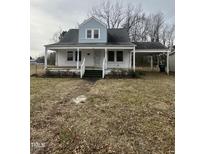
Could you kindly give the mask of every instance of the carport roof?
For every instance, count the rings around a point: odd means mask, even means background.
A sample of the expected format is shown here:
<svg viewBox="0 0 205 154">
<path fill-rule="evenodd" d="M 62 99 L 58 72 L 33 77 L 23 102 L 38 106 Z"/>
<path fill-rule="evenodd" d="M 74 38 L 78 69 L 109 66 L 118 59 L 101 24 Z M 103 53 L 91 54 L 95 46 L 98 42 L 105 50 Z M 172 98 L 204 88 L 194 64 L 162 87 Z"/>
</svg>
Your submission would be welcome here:
<svg viewBox="0 0 205 154">
<path fill-rule="evenodd" d="M 131 42 L 136 45 L 136 49 L 168 49 L 168 48 L 159 42 Z"/>
</svg>

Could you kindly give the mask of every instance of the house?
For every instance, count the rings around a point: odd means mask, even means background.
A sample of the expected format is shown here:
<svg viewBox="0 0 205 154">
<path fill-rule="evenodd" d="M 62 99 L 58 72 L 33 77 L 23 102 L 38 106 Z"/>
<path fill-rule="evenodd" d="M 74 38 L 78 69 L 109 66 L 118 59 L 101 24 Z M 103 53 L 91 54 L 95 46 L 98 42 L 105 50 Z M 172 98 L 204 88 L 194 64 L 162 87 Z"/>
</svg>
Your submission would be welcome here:
<svg viewBox="0 0 205 154">
<path fill-rule="evenodd" d="M 156 49 L 138 49 L 138 44 L 130 42 L 127 30 L 122 28 L 116 29 L 108 29 L 106 25 L 95 17 L 91 17 L 80 24 L 78 29 L 71 29 L 66 33 L 61 41 L 53 44 L 45 45 L 45 69 L 49 69 L 47 66 L 47 53 L 49 49 L 56 52 L 56 65 L 59 71 L 69 67 L 73 71 L 78 72 L 81 78 L 87 73 L 92 71 L 91 74 L 95 72 L 99 74 L 104 78 L 112 69 L 133 69 L 135 72 L 135 60 L 136 52 L 149 53 L 156 53 L 163 52 L 170 53 L 167 49 L 160 50 Z"/>
</svg>

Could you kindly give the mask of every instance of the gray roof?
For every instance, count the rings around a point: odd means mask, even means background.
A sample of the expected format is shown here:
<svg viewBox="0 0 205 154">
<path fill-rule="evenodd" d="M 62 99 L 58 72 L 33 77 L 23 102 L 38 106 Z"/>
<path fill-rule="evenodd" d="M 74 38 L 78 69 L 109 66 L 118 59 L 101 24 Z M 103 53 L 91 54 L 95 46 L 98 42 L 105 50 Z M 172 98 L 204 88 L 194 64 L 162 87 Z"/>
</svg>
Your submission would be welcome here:
<svg viewBox="0 0 205 154">
<path fill-rule="evenodd" d="M 168 48 L 159 42 L 134 42 L 132 43 L 136 44 L 136 49 L 168 49 Z"/>
<path fill-rule="evenodd" d="M 109 29 L 107 30 L 108 34 L 108 42 L 112 43 L 113 42 L 130 42 L 129 40 L 129 36 L 127 30 L 123 28 L 120 28 L 116 29 Z"/>
<path fill-rule="evenodd" d="M 127 32 L 126 29 L 120 28 L 118 29 L 107 29 L 108 35 L 108 42 L 106 43 L 79 43 L 78 41 L 79 29 L 71 29 L 67 32 L 65 34 L 63 38 L 60 42 L 52 44 L 46 45 L 47 46 L 60 46 L 73 47 L 71 46 L 80 47 L 102 47 L 106 46 L 110 47 L 117 46 L 134 46 L 134 44 L 129 41 L 129 37 Z"/>
</svg>

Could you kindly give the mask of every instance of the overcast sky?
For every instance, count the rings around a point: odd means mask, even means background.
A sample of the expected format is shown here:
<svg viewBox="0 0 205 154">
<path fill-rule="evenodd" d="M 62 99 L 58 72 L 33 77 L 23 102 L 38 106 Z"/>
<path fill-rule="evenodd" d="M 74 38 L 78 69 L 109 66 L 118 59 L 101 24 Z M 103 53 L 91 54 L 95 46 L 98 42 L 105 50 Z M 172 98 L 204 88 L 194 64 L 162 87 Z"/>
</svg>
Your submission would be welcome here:
<svg viewBox="0 0 205 154">
<path fill-rule="evenodd" d="M 103 0 L 31 0 L 31 10 L 30 29 L 31 33 L 30 37 L 31 43 L 31 47 L 30 52 L 32 57 L 36 57 L 44 54 L 44 44 L 52 43 L 51 39 L 54 33 L 61 28 L 64 30 L 67 30 L 71 28 L 77 28 L 77 24 L 82 22 L 83 20 L 87 18 L 87 14 L 92 7 L 101 3 Z M 143 9 L 146 13 L 155 13 L 159 11 L 163 12 L 168 23 L 175 23 L 175 0 L 122 0 L 123 4 L 131 3 L 134 5 L 142 4 L 141 5 Z M 112 1 L 114 0 L 109 0 Z"/>
</svg>

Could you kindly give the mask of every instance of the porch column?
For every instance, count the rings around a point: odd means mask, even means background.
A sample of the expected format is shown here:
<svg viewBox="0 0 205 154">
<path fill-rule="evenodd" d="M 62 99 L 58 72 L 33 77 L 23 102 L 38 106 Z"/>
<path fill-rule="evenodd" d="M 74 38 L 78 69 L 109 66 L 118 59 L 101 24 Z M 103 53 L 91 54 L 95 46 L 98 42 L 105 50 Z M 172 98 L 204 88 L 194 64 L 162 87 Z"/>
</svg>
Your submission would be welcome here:
<svg viewBox="0 0 205 154">
<path fill-rule="evenodd" d="M 79 48 L 77 48 L 77 69 L 79 69 Z"/>
<path fill-rule="evenodd" d="M 151 65 L 151 70 L 153 70 L 153 56 L 149 57 L 151 58 L 151 63 L 150 61 Z"/>
<path fill-rule="evenodd" d="M 44 60 L 44 69 L 48 68 L 47 67 L 47 47 L 45 47 L 45 51 Z"/>
<path fill-rule="evenodd" d="M 55 60 L 55 65 L 58 66 L 58 53 L 56 49 Z"/>
<path fill-rule="evenodd" d="M 135 46 L 133 49 L 133 70 L 135 73 Z"/>
<path fill-rule="evenodd" d="M 106 61 L 105 65 L 105 69 L 107 69 L 107 48 L 105 48 L 105 57 Z"/>
<path fill-rule="evenodd" d="M 169 76 L 169 50 L 167 53 L 167 67 L 166 71 Z"/>
<path fill-rule="evenodd" d="M 157 71 L 159 68 L 159 63 L 160 65 L 159 60 L 159 55 L 157 55 Z"/>
</svg>

